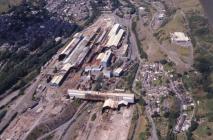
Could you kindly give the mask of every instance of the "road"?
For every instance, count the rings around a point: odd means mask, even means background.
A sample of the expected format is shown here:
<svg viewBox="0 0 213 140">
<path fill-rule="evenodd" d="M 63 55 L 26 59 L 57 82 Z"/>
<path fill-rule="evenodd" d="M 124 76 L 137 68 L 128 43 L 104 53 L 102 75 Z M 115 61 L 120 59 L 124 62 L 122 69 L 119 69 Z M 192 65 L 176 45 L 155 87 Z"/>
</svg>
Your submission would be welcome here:
<svg viewBox="0 0 213 140">
<path fill-rule="evenodd" d="M 132 19 L 130 20 L 123 21 L 126 19 L 122 19 L 116 16 L 118 18 L 116 19 L 120 19 L 118 21 L 124 25 L 124 23 L 126 27 L 128 27 L 130 34 L 131 51 L 132 52 L 131 59 L 138 59 L 140 62 L 140 64 L 139 69 L 143 63 L 143 61 L 140 56 L 137 46 L 135 35 L 132 31 L 131 28 L 132 30 Z M 150 123 L 151 123 L 152 126 L 151 131 L 152 129 L 151 134 L 151 135 L 149 139 L 152 140 L 158 140 L 157 131 L 154 121 L 148 112 L 146 108 L 146 113 Z M 135 86 L 134 85 L 135 81 L 134 80 L 133 87 Z M 134 88 L 133 89 L 133 91 L 136 92 Z M 139 71 L 138 69 L 137 74 Z M 133 16 L 132 18 L 134 18 Z M 136 77 L 137 79 L 137 76 Z"/>
<path fill-rule="evenodd" d="M 180 113 L 181 111 L 182 113 L 183 109 L 184 101 L 183 103 L 184 100 L 181 95 L 181 94 L 175 86 L 174 82 L 170 80 L 170 86 L 173 91 L 174 93 L 175 91 L 175 93 L 179 99 L 181 103 Z"/>
<path fill-rule="evenodd" d="M 158 140 L 157 131 L 156 126 L 153 119 L 149 113 L 148 109 L 149 111 L 149 107 L 146 107 L 146 111 L 145 109 L 146 113 L 146 115 L 148 119 L 151 124 L 152 128 L 151 126 L 151 135 L 149 139 L 150 140 Z"/>
<path fill-rule="evenodd" d="M 128 20 L 124 19 L 122 19 L 116 16 L 119 22 L 126 26 L 127 27 L 128 27 L 130 33 L 130 37 L 131 49 L 132 53 L 131 58 L 134 59 L 138 59 L 140 61 L 140 65 L 139 68 L 140 68 L 144 61 L 141 59 L 139 51 L 137 46 L 135 34 L 133 33 L 131 29 L 132 29 L 132 19 L 136 17 L 132 16 L 132 18 Z M 152 140 L 158 140 L 157 131 L 154 121 L 149 113 L 148 112 L 146 107 L 146 114 L 152 127 L 151 130 L 151 135 L 149 139 Z M 134 85 L 135 81 L 134 80 L 133 87 L 135 86 Z M 134 91 L 136 90 L 133 88 L 133 92 Z M 141 24 L 142 24 L 142 22 L 138 22 Z M 137 76 L 134 78 L 137 79 Z M 138 69 L 137 74 L 139 71 Z M 134 4 L 133 2 L 132 4 Z"/>
<path fill-rule="evenodd" d="M 37 127 L 35 126 L 38 126 L 41 120 L 52 107 L 53 106 L 47 105 L 47 106 L 40 116 L 37 118 L 33 124 L 25 134 L 24 133 L 23 140 L 27 140 L 28 139 L 28 135 Z"/>
<path fill-rule="evenodd" d="M 135 35 L 132 31 L 131 28 L 132 30 L 132 19 L 136 16 L 133 16 L 129 19 L 122 18 L 118 17 L 114 12 L 113 14 L 116 18 L 117 21 L 116 22 L 120 23 L 125 26 L 127 27 L 128 31 L 130 44 L 128 45 L 130 45 L 131 53 L 131 59 L 133 60 L 137 59 L 141 60 L 139 51 L 138 50 L 136 40 Z"/>
</svg>

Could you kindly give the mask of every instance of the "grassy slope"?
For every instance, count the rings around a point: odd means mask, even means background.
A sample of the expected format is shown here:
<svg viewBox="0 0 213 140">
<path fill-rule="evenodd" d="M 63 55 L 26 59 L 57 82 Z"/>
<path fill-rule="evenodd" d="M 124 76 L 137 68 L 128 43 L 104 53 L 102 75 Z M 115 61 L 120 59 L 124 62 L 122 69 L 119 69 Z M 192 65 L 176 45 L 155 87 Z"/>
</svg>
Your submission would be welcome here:
<svg viewBox="0 0 213 140">
<path fill-rule="evenodd" d="M 199 89 L 192 91 L 194 92 L 193 96 L 199 101 L 199 104 L 197 109 L 196 116 L 203 116 L 201 120 L 202 120 L 200 125 L 198 127 L 193 133 L 193 138 L 199 140 L 205 139 L 208 140 L 212 139 L 211 133 L 213 133 L 213 122 L 206 119 L 210 116 L 206 114 L 210 113 L 208 112 L 212 112 L 213 108 L 213 98 L 206 98 L 206 94 L 208 94 L 202 90 L 202 87 L 201 90 Z M 199 0 L 176 0 L 177 6 L 183 10 L 188 16 L 193 13 L 196 12 L 197 15 L 203 16 L 203 10 Z M 192 32 L 192 37 L 194 38 L 196 43 L 195 48 L 195 49 L 199 49 L 201 43 L 209 44 L 207 39 L 206 41 L 203 36 L 195 36 Z M 197 53 L 195 50 L 195 57 L 199 57 L 199 50 Z M 212 47 L 212 44 L 211 47 L 207 48 L 210 51 Z M 195 62 L 196 64 L 196 59 Z M 198 86 L 200 86 L 199 84 Z M 195 88 L 197 88 L 196 86 Z"/>
</svg>

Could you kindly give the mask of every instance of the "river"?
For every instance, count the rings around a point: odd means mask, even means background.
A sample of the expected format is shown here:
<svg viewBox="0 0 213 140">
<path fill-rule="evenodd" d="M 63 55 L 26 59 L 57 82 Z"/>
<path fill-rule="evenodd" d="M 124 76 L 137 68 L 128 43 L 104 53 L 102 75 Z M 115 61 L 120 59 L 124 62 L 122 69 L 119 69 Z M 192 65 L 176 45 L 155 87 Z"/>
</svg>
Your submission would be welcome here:
<svg viewBox="0 0 213 140">
<path fill-rule="evenodd" d="M 202 4 L 205 11 L 207 18 L 208 16 L 209 22 L 212 26 L 213 24 L 213 0 L 200 0 L 201 4 Z"/>
</svg>

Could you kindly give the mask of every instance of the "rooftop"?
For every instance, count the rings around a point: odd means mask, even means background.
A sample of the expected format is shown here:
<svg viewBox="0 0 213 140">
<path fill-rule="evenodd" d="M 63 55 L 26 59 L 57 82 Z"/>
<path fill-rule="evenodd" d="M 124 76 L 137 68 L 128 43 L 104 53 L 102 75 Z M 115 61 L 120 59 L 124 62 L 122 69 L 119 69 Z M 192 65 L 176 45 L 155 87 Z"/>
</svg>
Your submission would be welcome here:
<svg viewBox="0 0 213 140">
<path fill-rule="evenodd" d="M 176 41 L 188 41 L 191 39 L 189 37 L 182 32 L 175 32 L 171 34 L 172 39 Z"/>
<path fill-rule="evenodd" d="M 81 98 L 86 99 L 86 98 L 91 99 L 91 98 L 95 100 L 103 100 L 111 98 L 112 99 L 121 100 L 119 101 L 123 100 L 128 101 L 130 103 L 134 103 L 134 94 L 126 93 L 118 93 L 106 92 L 90 91 L 76 90 L 72 89 L 68 89 L 68 94 L 72 97 L 77 97 Z"/>
<path fill-rule="evenodd" d="M 111 50 L 107 50 L 104 55 L 101 61 L 103 62 L 107 62 L 109 59 L 112 53 Z"/>
<path fill-rule="evenodd" d="M 56 84 L 59 85 L 62 80 L 64 76 L 62 75 L 57 75 L 56 77 L 55 75 L 51 81 L 52 84 Z"/>
</svg>

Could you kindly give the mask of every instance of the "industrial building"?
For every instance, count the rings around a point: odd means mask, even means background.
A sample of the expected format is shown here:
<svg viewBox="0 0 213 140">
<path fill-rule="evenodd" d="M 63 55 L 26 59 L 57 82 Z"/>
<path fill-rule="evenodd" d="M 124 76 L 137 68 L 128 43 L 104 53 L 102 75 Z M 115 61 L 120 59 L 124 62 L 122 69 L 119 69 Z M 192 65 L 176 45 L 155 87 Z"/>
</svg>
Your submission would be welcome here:
<svg viewBox="0 0 213 140">
<path fill-rule="evenodd" d="M 85 37 L 83 39 L 76 47 L 68 57 L 69 58 L 65 59 L 64 64 L 69 63 L 73 66 L 71 67 L 77 67 L 81 64 L 82 64 L 83 61 L 87 55 L 90 49 L 87 45 L 89 43 L 90 39 L 91 38 Z"/>
<path fill-rule="evenodd" d="M 120 45 L 120 43 L 125 32 L 120 24 L 114 24 L 110 31 L 108 28 L 93 27 L 95 28 L 91 32 L 77 33 L 73 36 L 73 40 L 68 43 L 59 55 L 61 61 L 57 66 L 58 70 L 56 74 L 55 72 L 50 83 L 51 86 L 60 86 L 65 79 L 68 75 L 71 70 L 77 72 L 81 68 L 88 74 L 96 75 L 102 73 L 105 77 L 110 79 L 113 75 L 117 77 L 120 76 L 123 70 L 120 68 L 114 70 L 109 67 L 117 58 L 122 57 L 127 53 L 128 48 L 128 44 Z M 82 83 L 82 89 L 86 89 Z M 89 88 L 92 83 L 88 82 Z M 110 48 L 113 46 L 118 46 L 114 48 Z M 109 46 L 105 46 L 108 42 Z"/>
<path fill-rule="evenodd" d="M 124 44 L 122 47 L 121 52 L 121 56 L 125 56 L 127 54 L 128 48 L 129 47 L 128 44 Z"/>
<path fill-rule="evenodd" d="M 50 84 L 52 86 L 60 86 L 61 84 L 67 76 L 68 75 L 71 68 L 74 68 L 81 64 L 86 56 L 89 50 L 89 47 L 86 47 L 87 43 L 89 42 L 89 38 L 85 37 L 84 37 L 72 51 L 70 54 L 70 48 L 68 47 L 72 45 L 68 45 L 61 54 L 64 55 L 70 55 L 64 60 L 63 64 L 64 63 L 63 67 L 59 70 L 59 74 L 55 75 L 51 81 Z M 74 41 L 70 41 L 72 42 L 68 44 L 72 44 L 73 42 Z M 73 39 L 76 40 L 76 38 Z M 79 37 L 79 34 L 78 35 Z"/>
<path fill-rule="evenodd" d="M 123 29 L 120 29 L 118 33 L 113 35 L 109 38 L 109 41 L 108 41 L 106 46 L 110 47 L 111 46 L 118 46 L 125 32 Z"/>
<path fill-rule="evenodd" d="M 118 35 L 117 33 L 112 43 L 112 46 L 118 46 L 118 45 L 120 42 L 125 32 L 123 29 L 120 29 L 118 33 Z"/>
<path fill-rule="evenodd" d="M 106 45 L 107 47 L 114 46 L 118 46 L 125 32 L 123 29 L 121 29 L 119 24 L 115 24 L 112 28 L 108 35 L 109 39 Z"/>
<path fill-rule="evenodd" d="M 66 73 L 67 72 L 71 69 L 72 65 L 68 63 L 66 64 L 62 67 L 61 71 Z"/>
<path fill-rule="evenodd" d="M 50 83 L 51 86 L 55 86 L 56 87 L 60 86 L 63 81 L 64 77 L 64 75 L 58 75 L 54 76 Z"/>
<path fill-rule="evenodd" d="M 101 63 L 103 67 L 108 67 L 109 65 L 110 60 L 112 56 L 112 51 L 111 50 L 107 50 L 104 54 L 105 55 L 99 56 L 103 58 L 101 58 Z"/>
<path fill-rule="evenodd" d="M 97 43 L 101 43 L 106 35 L 107 33 L 107 31 L 105 29 L 101 34 L 100 36 L 96 42 Z"/>
<path fill-rule="evenodd" d="M 123 69 L 122 68 L 118 68 L 113 71 L 113 76 L 117 77 L 121 76 L 121 75 L 123 71 Z"/>
<path fill-rule="evenodd" d="M 109 108 L 113 109 L 116 109 L 123 105 L 127 106 L 128 104 L 128 102 L 123 100 L 121 101 L 115 101 L 111 99 L 107 99 L 107 101 L 106 99 L 103 105 L 103 110 L 101 111 L 104 111 L 106 109 L 111 109 Z"/>
<path fill-rule="evenodd" d="M 59 74 L 54 76 L 52 80 L 50 81 L 50 85 L 53 86 L 57 87 L 60 86 L 69 73 L 70 69 L 72 68 L 71 64 L 68 63 L 66 64 L 60 69 L 60 73 Z"/>
<path fill-rule="evenodd" d="M 174 130 L 174 133 L 179 133 L 181 130 L 183 126 L 187 116 L 188 115 L 185 114 L 181 115 L 178 119 L 178 120 Z"/>
<path fill-rule="evenodd" d="M 72 98 L 76 98 L 88 100 L 99 101 L 104 101 L 108 99 L 111 99 L 115 101 L 124 101 L 132 104 L 133 102 L 134 104 L 134 94 L 124 93 L 115 93 L 103 92 L 91 91 L 87 91 L 77 90 L 69 89 L 68 91 L 68 95 Z"/>
<path fill-rule="evenodd" d="M 186 35 L 182 32 L 173 32 L 175 33 L 171 33 L 171 42 L 181 46 L 191 46 L 191 39 Z"/>
<path fill-rule="evenodd" d="M 62 60 L 70 54 L 75 48 L 81 40 L 82 38 L 82 34 L 78 33 L 76 33 L 73 38 L 72 41 L 71 41 L 66 45 L 65 49 L 61 52 L 59 56 L 59 60 Z"/>
<path fill-rule="evenodd" d="M 103 67 L 101 64 L 101 60 L 96 60 L 90 64 L 86 66 L 85 67 L 84 71 L 87 72 L 98 72 L 102 71 Z"/>
<path fill-rule="evenodd" d="M 103 73 L 104 76 L 108 78 L 111 78 L 112 76 L 112 72 L 109 70 L 104 70 Z"/>
<path fill-rule="evenodd" d="M 120 49 L 114 50 L 113 50 L 115 53 L 116 57 L 122 58 L 127 56 L 128 52 L 129 45 L 127 44 L 125 44 L 120 47 L 118 48 Z"/>
<path fill-rule="evenodd" d="M 113 36 L 118 33 L 119 29 L 120 29 L 120 25 L 119 24 L 115 24 L 110 31 L 108 35 L 109 37 Z"/>
</svg>

